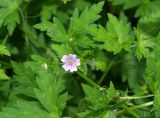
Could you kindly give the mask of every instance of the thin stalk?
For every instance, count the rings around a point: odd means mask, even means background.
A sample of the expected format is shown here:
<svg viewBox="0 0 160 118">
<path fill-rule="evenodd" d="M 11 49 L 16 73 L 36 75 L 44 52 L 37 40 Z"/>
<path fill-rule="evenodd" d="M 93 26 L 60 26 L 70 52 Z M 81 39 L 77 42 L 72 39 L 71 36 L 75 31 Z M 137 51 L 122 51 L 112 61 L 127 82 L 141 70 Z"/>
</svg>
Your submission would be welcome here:
<svg viewBox="0 0 160 118">
<path fill-rule="evenodd" d="M 18 9 L 21 16 L 21 21 L 22 19 L 21 23 L 22 21 L 22 30 L 26 36 L 26 34 L 27 34 L 25 30 L 25 26 L 27 21 L 25 18 L 25 13 L 24 15 L 23 10 L 21 10 L 20 6 Z M 25 35 L 25 39 L 27 47 L 30 48 L 29 40 L 28 37 L 27 39 Z"/>
<path fill-rule="evenodd" d="M 3 38 L 2 44 L 5 45 L 9 37 L 9 34 L 7 34 L 4 39 Z"/>
<path fill-rule="evenodd" d="M 11 64 L 8 63 L 3 61 L 0 61 L 0 65 L 1 64 L 8 67 L 8 68 L 11 67 Z"/>
<path fill-rule="evenodd" d="M 141 118 L 136 112 L 132 110 L 128 110 L 128 107 L 127 110 L 128 114 L 129 113 L 136 118 Z"/>
<path fill-rule="evenodd" d="M 117 59 L 119 55 L 117 55 L 117 57 L 116 55 L 110 63 L 107 69 L 104 74 L 103 74 L 98 82 L 98 85 L 102 85 L 101 84 L 108 73 L 110 69 L 114 63 L 116 59 Z"/>
<path fill-rule="evenodd" d="M 134 110 L 148 106 L 149 106 L 153 105 L 153 101 L 145 103 L 144 104 L 136 105 L 132 107 L 127 108 L 123 110 L 121 110 L 115 113 L 117 116 L 123 114 L 125 111 L 130 110 Z"/>
<path fill-rule="evenodd" d="M 153 97 L 155 95 L 150 94 L 152 95 L 140 96 L 129 96 L 125 97 L 121 97 L 119 98 L 124 100 L 125 99 L 129 99 L 127 100 L 132 99 L 140 99 L 144 98 Z"/>
<path fill-rule="evenodd" d="M 99 89 L 100 87 L 100 86 L 90 79 L 82 74 L 83 73 L 78 72 L 76 73 L 80 76 L 91 85 L 94 86 L 94 87 Z"/>
</svg>

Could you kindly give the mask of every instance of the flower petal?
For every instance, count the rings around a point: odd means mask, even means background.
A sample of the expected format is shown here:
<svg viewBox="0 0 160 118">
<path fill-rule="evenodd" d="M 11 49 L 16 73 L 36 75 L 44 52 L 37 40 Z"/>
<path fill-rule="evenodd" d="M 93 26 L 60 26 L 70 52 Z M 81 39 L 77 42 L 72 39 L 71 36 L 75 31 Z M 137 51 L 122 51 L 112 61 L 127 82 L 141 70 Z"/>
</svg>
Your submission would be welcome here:
<svg viewBox="0 0 160 118">
<path fill-rule="evenodd" d="M 64 64 L 62 67 L 66 70 L 64 71 L 68 71 L 70 68 L 71 67 L 67 64 Z"/>
<path fill-rule="evenodd" d="M 75 63 L 78 67 L 80 64 L 80 59 L 76 59 L 75 62 Z"/>
<path fill-rule="evenodd" d="M 76 59 L 76 55 L 72 54 L 69 54 L 70 59 Z"/>
<path fill-rule="evenodd" d="M 66 55 L 64 55 L 61 60 L 62 62 L 66 62 L 68 60 L 68 56 Z"/>
<path fill-rule="evenodd" d="M 77 67 L 75 65 L 71 65 L 73 66 L 70 66 L 70 72 L 72 72 L 77 71 Z"/>
</svg>

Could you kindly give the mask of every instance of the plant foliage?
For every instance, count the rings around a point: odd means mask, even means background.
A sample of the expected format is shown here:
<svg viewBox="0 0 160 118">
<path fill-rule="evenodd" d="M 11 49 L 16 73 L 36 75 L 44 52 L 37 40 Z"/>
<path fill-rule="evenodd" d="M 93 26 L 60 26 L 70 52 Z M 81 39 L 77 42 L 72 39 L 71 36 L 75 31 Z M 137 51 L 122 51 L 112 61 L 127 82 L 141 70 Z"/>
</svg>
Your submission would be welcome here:
<svg viewBox="0 0 160 118">
<path fill-rule="evenodd" d="M 0 0 L 0 118 L 90 118 L 160 118 L 160 52 L 160 0 L 101 0 L 98 2 L 91 0 Z M 75 57 L 81 63 L 76 65 L 76 70 L 72 65 L 72 59 L 64 60 L 67 55 Z M 66 72 L 63 63 L 70 64 L 70 70 L 74 70 L 77 72 Z"/>
</svg>

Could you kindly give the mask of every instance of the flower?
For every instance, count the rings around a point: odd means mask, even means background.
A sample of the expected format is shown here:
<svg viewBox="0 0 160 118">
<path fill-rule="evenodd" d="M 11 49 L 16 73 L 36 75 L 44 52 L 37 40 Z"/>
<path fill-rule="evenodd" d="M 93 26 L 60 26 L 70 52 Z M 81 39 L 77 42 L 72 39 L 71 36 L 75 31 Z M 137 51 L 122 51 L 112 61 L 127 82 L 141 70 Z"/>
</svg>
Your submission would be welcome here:
<svg viewBox="0 0 160 118">
<path fill-rule="evenodd" d="M 44 62 L 41 66 L 46 69 L 48 69 L 48 65 L 45 63 Z"/>
<path fill-rule="evenodd" d="M 77 71 L 77 68 L 80 64 L 80 59 L 77 59 L 76 56 L 77 55 L 71 54 L 67 55 L 64 55 L 61 60 L 63 62 L 63 66 L 62 67 L 66 70 L 64 71 L 68 71 L 72 72 Z"/>
</svg>

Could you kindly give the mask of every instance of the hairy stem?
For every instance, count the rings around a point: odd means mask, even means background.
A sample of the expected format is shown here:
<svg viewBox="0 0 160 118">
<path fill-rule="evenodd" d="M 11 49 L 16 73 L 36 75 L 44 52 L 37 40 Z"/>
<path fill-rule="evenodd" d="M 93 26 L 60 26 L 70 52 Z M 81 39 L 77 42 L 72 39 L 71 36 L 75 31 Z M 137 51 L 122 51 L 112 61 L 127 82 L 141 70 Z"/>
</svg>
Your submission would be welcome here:
<svg viewBox="0 0 160 118">
<path fill-rule="evenodd" d="M 117 59 L 119 55 L 116 55 L 110 63 L 107 69 L 104 74 L 103 74 L 98 82 L 98 85 L 102 85 L 101 84 L 108 73 L 110 69 L 114 63 L 116 59 Z"/>
<path fill-rule="evenodd" d="M 132 99 L 140 99 L 144 98 L 153 97 L 155 95 L 150 94 L 152 95 L 140 96 L 132 96 L 120 97 L 120 99 L 129 99 L 127 100 Z"/>
<path fill-rule="evenodd" d="M 117 116 L 122 114 L 126 111 L 130 110 L 134 110 L 144 107 L 153 105 L 153 101 L 145 103 L 138 105 L 136 105 L 132 107 L 127 108 L 123 110 L 121 110 L 115 113 Z"/>
<path fill-rule="evenodd" d="M 83 73 L 78 72 L 76 73 L 80 76 L 91 85 L 94 86 L 94 87 L 99 89 L 100 87 L 100 86 L 90 79 L 82 74 Z"/>
</svg>

